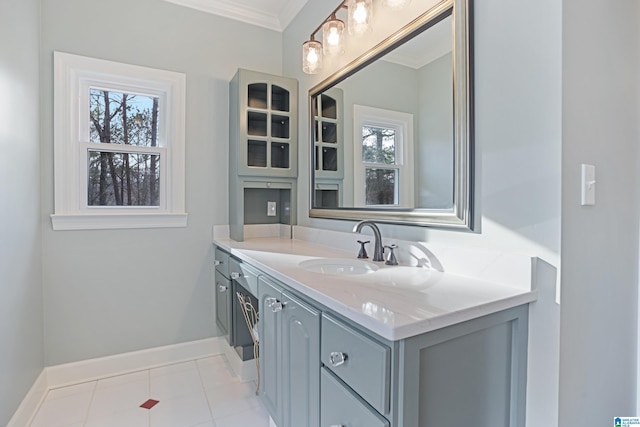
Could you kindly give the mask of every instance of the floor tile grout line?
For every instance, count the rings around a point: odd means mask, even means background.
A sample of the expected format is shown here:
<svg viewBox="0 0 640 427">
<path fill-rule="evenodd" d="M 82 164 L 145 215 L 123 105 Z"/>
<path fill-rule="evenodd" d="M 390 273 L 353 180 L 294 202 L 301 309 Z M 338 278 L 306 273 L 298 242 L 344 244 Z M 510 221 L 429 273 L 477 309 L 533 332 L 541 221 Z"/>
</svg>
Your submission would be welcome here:
<svg viewBox="0 0 640 427">
<path fill-rule="evenodd" d="M 92 404 L 94 400 L 95 394 L 97 387 L 98 381 L 96 380 L 94 384 L 93 390 L 91 392 L 91 396 L 86 412 L 83 422 L 83 427 L 86 427 L 87 424 L 89 419 L 89 416 Z"/>
<path fill-rule="evenodd" d="M 213 422 L 215 427 L 215 421 L 212 408 L 212 405 L 207 394 L 206 388 L 204 382 L 204 381 L 198 360 L 202 360 L 200 359 L 196 359 L 195 362 L 196 367 L 204 395 L 207 405 L 209 409 L 209 413 L 211 417 L 211 421 Z"/>
</svg>

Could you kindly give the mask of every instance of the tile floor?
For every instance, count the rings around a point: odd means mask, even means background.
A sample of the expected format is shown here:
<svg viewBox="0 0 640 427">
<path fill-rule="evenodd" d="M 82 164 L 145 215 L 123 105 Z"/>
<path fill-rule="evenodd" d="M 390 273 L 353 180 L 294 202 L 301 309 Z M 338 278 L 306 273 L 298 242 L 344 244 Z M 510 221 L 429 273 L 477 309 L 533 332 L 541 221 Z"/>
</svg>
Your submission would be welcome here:
<svg viewBox="0 0 640 427">
<path fill-rule="evenodd" d="M 269 416 L 256 395 L 254 382 L 242 382 L 233 372 L 225 357 L 221 355 L 193 361 L 166 366 L 56 389 L 50 390 L 29 427 L 249 427 L 269 427 Z M 150 407 L 153 403 L 148 400 L 159 401 L 148 410 L 140 406 L 146 403 Z"/>
</svg>

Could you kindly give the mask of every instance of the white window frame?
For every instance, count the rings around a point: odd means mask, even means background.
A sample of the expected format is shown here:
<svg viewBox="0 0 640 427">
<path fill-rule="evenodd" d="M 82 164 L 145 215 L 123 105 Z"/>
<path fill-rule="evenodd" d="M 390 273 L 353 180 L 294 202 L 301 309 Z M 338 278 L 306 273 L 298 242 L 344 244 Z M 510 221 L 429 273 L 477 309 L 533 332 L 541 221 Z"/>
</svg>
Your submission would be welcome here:
<svg viewBox="0 0 640 427">
<path fill-rule="evenodd" d="M 55 209 L 51 217 L 53 230 L 183 227 L 187 226 L 187 214 L 185 210 L 185 118 L 186 78 L 185 74 L 113 62 L 54 51 L 54 169 Z M 144 147 L 143 152 L 160 155 L 160 183 L 159 206 L 87 206 L 87 153 L 89 148 L 105 151 L 124 152 L 117 147 L 109 147 L 89 142 L 89 92 L 90 87 L 157 97 L 160 105 L 158 147 Z M 132 151 L 141 150 L 131 146 Z"/>
<path fill-rule="evenodd" d="M 354 104 L 353 109 L 354 185 L 354 207 L 383 207 L 414 208 L 414 203 L 413 128 L 413 114 Z M 383 128 L 392 128 L 396 130 L 396 165 L 384 165 L 362 162 L 362 126 L 369 126 Z M 398 180 L 397 184 L 399 203 L 391 205 L 366 205 L 366 189 L 365 170 L 369 167 L 380 167 L 386 169 L 396 169 L 398 174 Z"/>
</svg>

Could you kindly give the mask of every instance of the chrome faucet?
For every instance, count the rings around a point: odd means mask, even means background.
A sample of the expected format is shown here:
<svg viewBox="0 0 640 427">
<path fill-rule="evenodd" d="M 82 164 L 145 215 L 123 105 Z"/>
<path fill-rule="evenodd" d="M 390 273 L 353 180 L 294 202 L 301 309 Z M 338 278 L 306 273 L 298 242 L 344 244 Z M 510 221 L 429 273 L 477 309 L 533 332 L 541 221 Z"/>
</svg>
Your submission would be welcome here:
<svg viewBox="0 0 640 427">
<path fill-rule="evenodd" d="M 360 233 L 364 226 L 368 226 L 372 229 L 375 238 L 374 243 L 374 250 L 373 261 L 384 261 L 383 252 L 384 254 L 384 248 L 382 242 L 381 234 L 379 229 L 373 221 L 369 220 L 364 220 L 357 223 L 353 228 L 353 232 Z"/>
</svg>

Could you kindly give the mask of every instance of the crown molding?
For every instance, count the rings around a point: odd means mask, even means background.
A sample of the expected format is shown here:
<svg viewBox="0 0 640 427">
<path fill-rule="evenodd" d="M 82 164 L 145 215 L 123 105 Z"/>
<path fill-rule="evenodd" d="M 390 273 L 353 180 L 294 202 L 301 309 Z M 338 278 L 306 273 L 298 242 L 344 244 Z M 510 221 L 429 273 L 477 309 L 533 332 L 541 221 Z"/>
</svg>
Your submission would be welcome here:
<svg viewBox="0 0 640 427">
<path fill-rule="evenodd" d="M 231 1 L 225 0 L 164 0 L 168 2 L 239 21 L 273 30 L 282 32 L 291 21 L 303 7 L 306 1 L 294 0 L 288 0 L 281 10 L 277 12 L 257 8 Z"/>
</svg>

